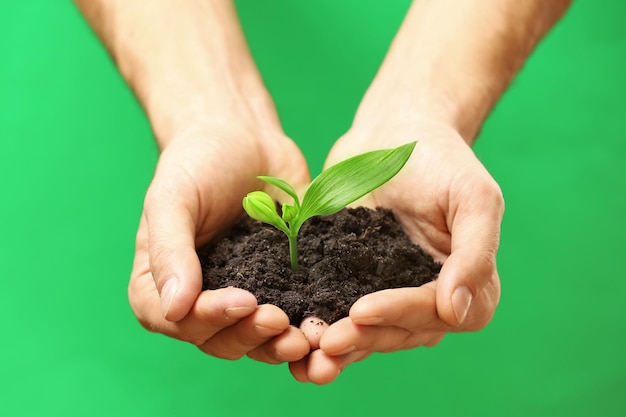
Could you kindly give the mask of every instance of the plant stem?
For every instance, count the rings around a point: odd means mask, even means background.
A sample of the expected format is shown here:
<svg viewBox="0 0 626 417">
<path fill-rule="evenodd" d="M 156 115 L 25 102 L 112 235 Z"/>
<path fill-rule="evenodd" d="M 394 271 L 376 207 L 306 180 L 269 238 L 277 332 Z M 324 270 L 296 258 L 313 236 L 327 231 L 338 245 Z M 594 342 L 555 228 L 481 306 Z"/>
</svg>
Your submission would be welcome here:
<svg viewBox="0 0 626 417">
<path fill-rule="evenodd" d="M 297 271 L 299 266 L 298 262 L 297 243 L 297 233 L 290 233 L 289 235 L 288 233 L 289 246 L 290 256 L 292 271 L 295 272 Z"/>
</svg>

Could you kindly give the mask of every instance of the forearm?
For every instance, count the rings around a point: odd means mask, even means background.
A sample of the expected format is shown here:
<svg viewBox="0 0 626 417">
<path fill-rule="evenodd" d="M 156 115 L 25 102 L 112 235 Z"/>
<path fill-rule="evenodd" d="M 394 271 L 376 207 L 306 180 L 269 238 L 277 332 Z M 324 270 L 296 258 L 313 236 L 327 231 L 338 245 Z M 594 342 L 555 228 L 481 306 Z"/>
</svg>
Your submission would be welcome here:
<svg viewBox="0 0 626 417">
<path fill-rule="evenodd" d="M 216 128 L 234 123 L 251 123 L 262 129 L 279 129 L 278 119 L 271 99 L 265 88 L 249 51 L 232 2 L 228 0 L 187 1 L 165 0 L 76 0 L 77 4 L 107 48 L 147 113 L 161 148 L 165 147 L 169 141 L 194 124 L 211 125 Z"/>
<path fill-rule="evenodd" d="M 403 123 L 421 117 L 434 118 L 455 128 L 469 144 L 473 142 L 482 124 L 495 104 L 536 45 L 563 14 L 572 0 L 415 0 L 410 9 L 372 85 L 364 98 L 354 122 L 355 127 L 366 126 L 384 118 Z"/>
</svg>

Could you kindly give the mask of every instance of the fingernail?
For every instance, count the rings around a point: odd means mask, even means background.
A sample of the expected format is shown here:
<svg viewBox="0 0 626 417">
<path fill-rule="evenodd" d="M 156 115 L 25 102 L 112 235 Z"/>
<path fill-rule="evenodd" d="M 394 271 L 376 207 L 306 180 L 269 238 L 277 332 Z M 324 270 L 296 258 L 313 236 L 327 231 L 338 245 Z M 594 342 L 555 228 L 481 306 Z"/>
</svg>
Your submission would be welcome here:
<svg viewBox="0 0 626 417">
<path fill-rule="evenodd" d="M 363 318 L 359 318 L 353 319 L 353 322 L 360 325 L 377 325 L 382 324 L 384 320 L 383 317 L 379 316 L 373 316 L 371 317 Z"/>
<path fill-rule="evenodd" d="M 470 307 L 472 300 L 472 293 L 467 286 L 462 286 L 457 288 L 454 292 L 452 296 L 452 304 L 455 314 L 457 320 L 459 324 L 462 324 L 466 317 Z"/>
<path fill-rule="evenodd" d="M 161 302 L 162 314 L 166 319 L 173 302 L 175 296 L 178 291 L 180 284 L 178 277 L 172 277 L 167 280 L 163 287 L 161 291 Z"/>
<path fill-rule="evenodd" d="M 256 307 L 244 306 L 239 306 L 237 307 L 231 307 L 224 310 L 225 317 L 229 319 L 239 319 L 245 317 L 249 315 L 255 311 Z"/>
</svg>

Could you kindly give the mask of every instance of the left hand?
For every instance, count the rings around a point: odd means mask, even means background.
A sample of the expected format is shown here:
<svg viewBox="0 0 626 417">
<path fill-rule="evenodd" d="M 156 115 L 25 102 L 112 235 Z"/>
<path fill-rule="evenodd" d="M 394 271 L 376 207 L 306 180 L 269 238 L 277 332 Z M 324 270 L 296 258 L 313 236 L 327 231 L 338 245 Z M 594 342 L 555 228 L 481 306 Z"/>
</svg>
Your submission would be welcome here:
<svg viewBox="0 0 626 417">
<path fill-rule="evenodd" d="M 262 185 L 255 176 L 266 173 L 286 178 L 297 187 L 310 182 L 306 162 L 294 143 L 277 130 L 261 129 L 238 118 L 225 126 L 189 123 L 189 127 L 170 139 L 159 160 L 157 170 L 146 197 L 142 216 L 137 235 L 135 259 L 129 285 L 129 298 L 132 310 L 145 328 L 195 345 L 202 351 L 212 356 L 233 360 L 246 355 L 256 360 L 273 364 L 303 358 L 309 351 L 309 344 L 301 332 L 290 324 L 287 315 L 275 305 L 258 305 L 255 295 L 241 289 L 229 288 L 202 291 L 202 272 L 196 251 L 237 220 L 242 211 L 241 200 L 246 193 Z"/>
<path fill-rule="evenodd" d="M 437 280 L 419 287 L 386 290 L 366 295 L 355 302 L 347 317 L 331 325 L 321 337 L 320 348 L 301 360 L 290 364 L 290 371 L 297 380 L 324 384 L 333 381 L 345 367 L 368 356 L 373 352 L 390 352 L 422 346 L 435 346 L 449 332 L 475 331 L 485 327 L 492 317 L 500 297 L 500 285 L 496 262 L 504 204 L 500 189 L 463 139 L 453 128 L 438 122 L 422 121 L 409 127 L 376 127 L 367 131 L 354 129 L 342 137 L 333 148 L 327 161 L 327 166 L 366 151 L 393 147 L 417 139 L 418 143 L 408 163 L 395 178 L 357 203 L 371 207 L 381 206 L 392 210 L 411 238 L 443 265 Z"/>
</svg>

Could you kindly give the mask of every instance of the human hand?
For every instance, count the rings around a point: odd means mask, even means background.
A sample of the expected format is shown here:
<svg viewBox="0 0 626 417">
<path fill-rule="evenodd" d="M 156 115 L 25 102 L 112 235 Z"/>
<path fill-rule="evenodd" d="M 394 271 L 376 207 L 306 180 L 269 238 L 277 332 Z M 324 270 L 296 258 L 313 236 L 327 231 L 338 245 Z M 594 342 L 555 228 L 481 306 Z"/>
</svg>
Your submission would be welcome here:
<svg viewBox="0 0 626 417">
<path fill-rule="evenodd" d="M 290 325 L 286 313 L 271 304 L 258 306 L 256 298 L 250 293 L 241 289 L 229 288 L 201 292 L 202 274 L 196 250 L 233 223 L 243 213 L 241 202 L 245 194 L 261 185 L 256 176 L 261 174 L 280 176 L 301 187 L 309 182 L 308 168 L 300 152 L 292 141 L 280 133 L 247 128 L 227 129 L 212 126 L 207 128 L 191 129 L 171 140 L 161 155 L 154 178 L 148 190 L 137 235 L 135 258 L 129 288 L 131 306 L 139 321 L 146 329 L 197 345 L 205 353 L 225 359 L 236 359 L 246 355 L 256 360 L 273 363 L 300 359 L 309 352 L 309 345 L 302 333 Z"/>
<path fill-rule="evenodd" d="M 321 336 L 320 348 L 301 360 L 290 364 L 290 370 L 297 380 L 322 384 L 332 382 L 346 366 L 375 352 L 387 352 L 437 344 L 448 332 L 478 331 L 489 322 L 499 301 L 500 285 L 496 265 L 496 256 L 504 205 L 499 187 L 456 131 L 441 123 L 423 121 L 408 127 L 371 126 L 366 130 L 353 129 L 338 141 L 328 158 L 327 166 L 357 154 L 376 149 L 389 148 L 417 139 L 418 143 L 408 163 L 399 174 L 388 183 L 357 203 L 372 207 L 380 206 L 392 209 L 411 238 L 443 265 L 437 280 L 420 287 L 386 290 L 366 295 L 354 303 L 348 317 L 331 325 Z"/>
</svg>

